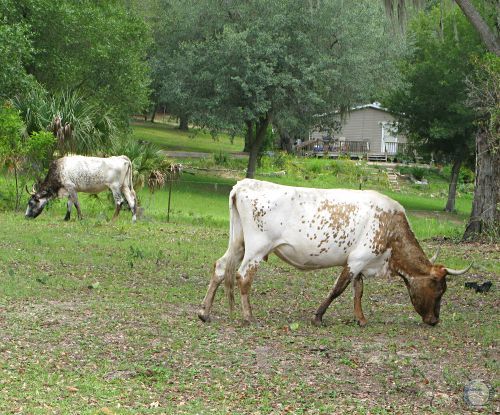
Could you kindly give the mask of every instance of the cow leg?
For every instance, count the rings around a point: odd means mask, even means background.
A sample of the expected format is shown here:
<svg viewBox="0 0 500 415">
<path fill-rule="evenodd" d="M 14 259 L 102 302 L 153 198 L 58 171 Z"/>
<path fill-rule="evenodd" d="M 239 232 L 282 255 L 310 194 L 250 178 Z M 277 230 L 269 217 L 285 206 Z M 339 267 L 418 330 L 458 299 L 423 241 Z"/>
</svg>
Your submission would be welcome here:
<svg viewBox="0 0 500 415">
<path fill-rule="evenodd" d="M 224 280 L 228 273 L 234 273 L 236 266 L 238 266 L 243 257 L 244 251 L 243 245 L 227 250 L 223 257 L 216 261 L 208 289 L 197 316 L 203 321 L 206 322 L 210 321 L 210 313 L 217 290 L 220 285 Z M 232 278 L 232 274 L 227 276 Z"/>
<path fill-rule="evenodd" d="M 354 310 L 355 316 L 359 326 L 363 327 L 368 323 L 363 313 L 361 301 L 363 294 L 363 280 L 362 275 L 359 275 L 354 278 L 353 282 L 354 296 Z"/>
<path fill-rule="evenodd" d="M 256 274 L 258 268 L 258 264 L 262 261 L 265 255 L 248 255 L 246 254 L 240 267 L 237 272 L 236 277 L 240 289 L 243 317 L 244 323 L 250 324 L 254 319 L 249 298 L 249 294 L 253 280 Z"/>
<path fill-rule="evenodd" d="M 128 186 L 124 186 L 122 190 L 123 190 L 123 194 L 128 203 L 132 213 L 132 221 L 135 222 L 136 220 L 137 201 L 135 191 L 131 190 Z"/>
<path fill-rule="evenodd" d="M 71 198 L 68 198 L 67 205 L 67 211 L 64 219 L 65 221 L 69 221 L 70 220 L 71 210 L 73 205 L 73 201 L 72 203 Z"/>
<path fill-rule="evenodd" d="M 112 218 L 113 222 L 116 219 L 120 212 L 123 202 L 123 198 L 121 193 L 119 189 L 117 188 L 111 188 L 111 189 L 115 203 L 115 211 Z"/>
<path fill-rule="evenodd" d="M 82 215 L 78 198 L 77 192 L 73 190 L 69 191 L 69 200 L 70 201 L 75 205 L 77 212 L 78 217 L 80 220 L 83 219 L 83 215 Z M 69 204 L 69 202 L 68 201 L 68 206 Z"/>
<path fill-rule="evenodd" d="M 330 305 L 333 300 L 343 293 L 353 278 L 353 274 L 347 265 L 343 270 L 341 274 L 338 278 L 330 294 L 325 300 L 319 307 L 315 313 L 315 316 L 312 322 L 314 325 L 319 326 L 322 324 L 322 318 L 327 309 Z"/>
</svg>

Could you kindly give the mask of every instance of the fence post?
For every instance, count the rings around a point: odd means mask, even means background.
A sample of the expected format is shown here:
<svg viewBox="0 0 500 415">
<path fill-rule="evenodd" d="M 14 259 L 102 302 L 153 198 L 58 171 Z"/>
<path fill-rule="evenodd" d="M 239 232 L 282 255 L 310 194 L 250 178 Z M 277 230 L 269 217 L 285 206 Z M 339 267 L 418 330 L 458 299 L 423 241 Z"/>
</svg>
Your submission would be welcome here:
<svg viewBox="0 0 500 415">
<path fill-rule="evenodd" d="M 167 218 L 167 224 L 169 221 L 170 215 L 171 199 L 172 185 L 173 179 L 170 174 L 169 177 L 169 190 L 168 201 Z"/>
</svg>

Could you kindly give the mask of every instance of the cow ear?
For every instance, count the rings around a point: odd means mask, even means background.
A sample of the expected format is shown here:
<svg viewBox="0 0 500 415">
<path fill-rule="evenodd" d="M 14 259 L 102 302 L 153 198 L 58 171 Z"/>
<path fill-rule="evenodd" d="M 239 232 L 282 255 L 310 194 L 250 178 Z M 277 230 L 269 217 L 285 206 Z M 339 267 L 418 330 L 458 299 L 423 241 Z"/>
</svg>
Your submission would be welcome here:
<svg viewBox="0 0 500 415">
<path fill-rule="evenodd" d="M 431 276 L 437 279 L 441 279 L 445 277 L 447 275 L 447 271 L 445 267 L 442 265 L 433 265 L 431 271 Z"/>
</svg>

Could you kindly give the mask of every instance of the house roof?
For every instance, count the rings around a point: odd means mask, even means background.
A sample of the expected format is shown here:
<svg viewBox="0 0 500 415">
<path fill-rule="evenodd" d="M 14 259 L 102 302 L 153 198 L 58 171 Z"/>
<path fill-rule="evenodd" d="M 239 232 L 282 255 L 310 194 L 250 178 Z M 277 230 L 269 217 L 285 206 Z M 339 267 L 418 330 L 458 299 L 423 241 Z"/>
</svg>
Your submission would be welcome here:
<svg viewBox="0 0 500 415">
<path fill-rule="evenodd" d="M 380 106 L 382 105 L 378 102 L 374 102 L 372 103 L 351 107 L 349 111 L 354 111 L 363 109 L 370 108 L 386 112 L 392 112 L 387 109 L 387 108 Z M 330 114 L 338 114 L 341 112 L 338 110 L 328 113 L 318 114 L 314 116 L 317 117 L 323 117 Z"/>
<path fill-rule="evenodd" d="M 356 106 L 351 108 L 351 111 L 362 109 L 369 108 L 390 112 L 387 108 L 380 106 L 382 105 L 378 102 L 373 102 L 373 103 L 362 105 Z"/>
</svg>

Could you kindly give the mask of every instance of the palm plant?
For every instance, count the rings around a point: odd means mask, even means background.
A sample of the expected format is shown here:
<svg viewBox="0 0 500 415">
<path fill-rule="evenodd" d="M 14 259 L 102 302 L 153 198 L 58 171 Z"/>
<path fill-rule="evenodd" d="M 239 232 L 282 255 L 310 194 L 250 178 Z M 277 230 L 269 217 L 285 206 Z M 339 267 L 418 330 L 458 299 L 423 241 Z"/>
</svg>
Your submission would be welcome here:
<svg viewBox="0 0 500 415">
<path fill-rule="evenodd" d="M 57 138 L 57 151 L 59 155 L 71 153 L 78 154 L 95 154 L 104 150 L 110 143 L 112 138 L 116 133 L 115 123 L 110 115 L 94 103 L 88 100 L 77 91 L 66 91 L 50 94 L 41 87 L 32 89 L 23 95 L 17 96 L 12 100 L 13 105 L 19 110 L 26 125 L 27 133 L 46 130 L 52 131 Z"/>
<path fill-rule="evenodd" d="M 109 151 L 109 155 L 125 155 L 132 161 L 132 165 L 134 169 L 134 187 L 140 188 L 146 185 L 152 190 L 163 187 L 167 178 L 166 176 L 171 169 L 173 164 L 158 147 L 151 143 L 142 141 L 138 141 L 131 137 L 120 138 L 116 137 L 112 141 Z"/>
</svg>

